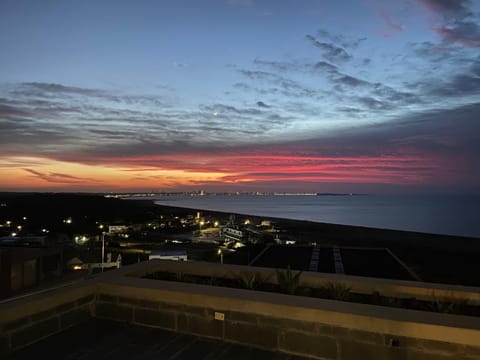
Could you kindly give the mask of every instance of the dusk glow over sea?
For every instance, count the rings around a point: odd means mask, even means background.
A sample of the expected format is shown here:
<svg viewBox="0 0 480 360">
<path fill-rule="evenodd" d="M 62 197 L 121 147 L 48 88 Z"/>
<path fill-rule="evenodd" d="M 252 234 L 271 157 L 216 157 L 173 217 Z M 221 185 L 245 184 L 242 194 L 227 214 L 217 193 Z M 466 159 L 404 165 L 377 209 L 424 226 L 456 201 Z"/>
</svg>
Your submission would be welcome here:
<svg viewBox="0 0 480 360">
<path fill-rule="evenodd" d="M 0 5 L 0 191 L 168 191 L 202 189 L 210 191 L 297 191 L 387 193 L 480 193 L 480 121 L 480 2 L 464 0 L 265 1 L 259 0 L 159 1 L 56 1 L 3 0 Z"/>
</svg>

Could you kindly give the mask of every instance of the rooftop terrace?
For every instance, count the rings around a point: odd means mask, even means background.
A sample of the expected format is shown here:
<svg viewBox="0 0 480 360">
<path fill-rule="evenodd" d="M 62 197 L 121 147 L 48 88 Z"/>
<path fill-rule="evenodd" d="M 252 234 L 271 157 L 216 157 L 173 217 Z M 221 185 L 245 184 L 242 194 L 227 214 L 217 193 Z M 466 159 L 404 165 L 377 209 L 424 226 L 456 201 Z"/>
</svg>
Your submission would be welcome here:
<svg viewBox="0 0 480 360">
<path fill-rule="evenodd" d="M 194 262 L 180 262 L 155 260 L 125 267 L 59 288 L 0 303 L 0 353 L 11 358 L 27 359 L 40 353 L 51 358 L 73 359 L 122 358 L 148 359 L 152 358 L 177 359 L 244 359 L 251 358 L 292 359 L 304 357 L 335 360 L 366 359 L 440 359 L 480 359 L 480 322 L 478 317 L 429 312 L 242 289 L 143 278 L 145 274 L 160 271 L 232 278 L 254 271 L 266 277 L 273 274 L 273 269 Z M 480 289 L 476 288 L 394 280 L 376 279 L 304 271 L 301 275 L 301 283 L 315 286 L 327 282 L 342 282 L 359 293 L 377 292 L 397 297 L 431 298 L 432 294 L 439 298 L 452 299 L 468 299 L 471 304 L 480 305 Z"/>
<path fill-rule="evenodd" d="M 285 360 L 301 360 L 305 358 L 278 352 L 264 350 L 248 346 L 224 342 L 216 340 L 154 328 L 128 324 L 109 320 L 93 319 L 88 320 L 18 351 L 10 357 L 11 359 L 28 360 L 35 358 L 40 354 L 46 359 L 70 359 L 93 360 L 103 359 L 122 360 L 142 359 L 187 360 L 231 360 L 240 359 Z"/>
</svg>

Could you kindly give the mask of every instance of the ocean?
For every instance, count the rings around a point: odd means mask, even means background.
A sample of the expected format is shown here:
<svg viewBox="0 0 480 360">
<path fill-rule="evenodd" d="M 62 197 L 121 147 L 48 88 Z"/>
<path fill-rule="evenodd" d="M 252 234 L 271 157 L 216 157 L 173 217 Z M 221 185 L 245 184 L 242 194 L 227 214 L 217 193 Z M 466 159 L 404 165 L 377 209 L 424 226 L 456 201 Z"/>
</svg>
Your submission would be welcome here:
<svg viewBox="0 0 480 360">
<path fill-rule="evenodd" d="M 308 196 L 303 195 L 281 196 L 229 195 L 209 195 L 205 196 L 159 196 L 152 198 L 157 204 L 189 208 L 263 216 L 360 226 L 460 236 L 480 237 L 480 196 L 455 195 L 435 196 L 422 195 L 418 196 L 351 195 L 330 195 Z"/>
</svg>

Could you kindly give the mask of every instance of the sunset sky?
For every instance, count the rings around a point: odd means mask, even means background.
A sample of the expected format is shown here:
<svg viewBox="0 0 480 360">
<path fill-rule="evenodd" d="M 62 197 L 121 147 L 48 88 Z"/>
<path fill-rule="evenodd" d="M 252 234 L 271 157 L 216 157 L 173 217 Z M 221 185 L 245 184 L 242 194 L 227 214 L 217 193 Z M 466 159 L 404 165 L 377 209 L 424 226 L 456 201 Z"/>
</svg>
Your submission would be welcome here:
<svg viewBox="0 0 480 360">
<path fill-rule="evenodd" d="M 0 5 L 0 191 L 128 191 L 225 190 L 411 193 L 480 193 L 480 1 L 456 0 L 164 0 L 78 0 L 1 0 Z"/>
</svg>

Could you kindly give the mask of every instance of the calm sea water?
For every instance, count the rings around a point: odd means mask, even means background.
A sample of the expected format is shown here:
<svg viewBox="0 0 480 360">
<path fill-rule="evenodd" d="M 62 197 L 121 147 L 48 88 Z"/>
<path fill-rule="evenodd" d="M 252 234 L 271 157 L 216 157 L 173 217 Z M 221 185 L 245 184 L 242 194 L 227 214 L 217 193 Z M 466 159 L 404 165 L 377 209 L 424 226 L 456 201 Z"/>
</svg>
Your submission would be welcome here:
<svg viewBox="0 0 480 360">
<path fill-rule="evenodd" d="M 293 219 L 381 228 L 424 232 L 429 233 L 465 236 L 480 237 L 480 196 L 386 196 L 374 195 L 340 196 L 251 196 L 247 195 L 233 196 L 220 195 L 214 196 L 185 196 L 181 197 L 167 196 L 154 198 L 157 204 L 208 210 Z"/>
</svg>

